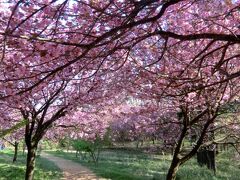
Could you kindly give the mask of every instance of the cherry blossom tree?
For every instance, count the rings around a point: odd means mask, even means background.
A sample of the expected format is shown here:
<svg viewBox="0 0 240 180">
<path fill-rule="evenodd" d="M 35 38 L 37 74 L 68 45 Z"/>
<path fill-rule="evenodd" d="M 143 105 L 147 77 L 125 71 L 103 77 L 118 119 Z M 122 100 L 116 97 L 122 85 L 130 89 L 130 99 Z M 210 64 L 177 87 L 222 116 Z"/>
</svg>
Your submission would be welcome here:
<svg viewBox="0 0 240 180">
<path fill-rule="evenodd" d="M 173 108 L 169 105 L 165 103 L 161 103 L 148 101 L 148 102 L 144 101 L 134 102 L 128 101 L 114 108 L 114 110 L 110 112 L 112 115 L 112 121 L 110 121 L 110 127 L 113 140 L 118 142 L 131 141 L 136 141 L 138 146 L 139 142 L 145 140 L 149 139 L 154 141 L 156 139 L 161 141 L 164 146 L 168 146 L 170 144 L 175 144 L 175 140 L 179 131 L 179 124 L 175 107 Z"/>
<path fill-rule="evenodd" d="M 160 0 L 142 1 L 74 1 L 69 0 L 63 1 L 35 0 L 31 1 L 10 1 L 10 3 L 2 2 L 1 21 L 2 52 L 1 77 L 2 86 L 6 88 L 5 92 L 2 97 L 25 92 L 37 87 L 41 83 L 50 79 L 57 73 L 64 70 L 68 73 L 79 73 L 83 67 L 88 67 L 93 74 L 100 68 L 110 71 L 116 70 L 129 61 L 129 57 L 136 56 L 142 57 L 144 64 L 150 69 L 152 64 L 162 64 L 162 68 L 171 66 L 176 67 L 175 75 L 178 71 L 180 65 L 186 63 L 190 66 L 204 66 L 207 62 L 214 64 L 211 71 L 208 67 L 208 71 L 224 74 L 224 78 L 214 83 L 220 83 L 240 76 L 239 71 L 226 68 L 226 64 L 234 64 L 239 65 L 237 59 L 239 55 L 237 50 L 239 42 L 239 20 L 238 1 L 222 1 L 218 0 L 202 4 L 201 2 L 176 0 L 164 1 Z M 24 86 L 19 82 L 26 77 L 30 82 Z M 213 54 L 218 54 L 215 58 L 215 63 L 210 60 Z M 17 72 L 6 76 L 6 71 Z M 12 87 L 18 84 L 18 88 L 13 91 Z M 205 87 L 199 85 L 193 89 Z M 207 86 L 212 86 L 209 82 Z"/>
<path fill-rule="evenodd" d="M 105 112 L 98 107 L 97 108 L 92 105 L 90 105 L 87 107 L 79 108 L 79 109 L 72 113 L 68 115 L 61 118 L 56 122 L 58 124 L 54 127 L 57 131 L 50 132 L 53 136 L 58 137 L 58 136 L 62 137 L 67 135 L 73 139 L 82 139 L 86 140 L 93 141 L 98 137 L 98 138 L 103 139 L 103 137 L 105 133 L 107 128 L 108 128 L 110 119 L 107 119 Z"/>
<path fill-rule="evenodd" d="M 91 85 L 83 90 L 95 92 L 92 96 L 106 93 L 103 91 L 94 91 L 99 84 L 104 84 L 104 80 L 113 78 L 110 83 L 116 85 L 111 89 L 115 92 L 124 89 L 133 96 L 144 100 L 148 99 L 160 102 L 168 100 L 179 110 L 182 126 L 181 131 L 167 179 L 175 179 L 178 167 L 194 155 L 201 145 L 207 130 L 217 117 L 219 109 L 223 104 L 234 99 L 239 92 L 238 82 L 240 77 L 239 65 L 239 46 L 240 40 L 239 33 L 239 1 L 217 0 L 206 2 L 191 0 L 172 0 L 126 1 L 122 0 L 106 1 L 65 0 L 13 1 L 1 2 L 0 19 L 1 54 L 0 71 L 0 99 L 23 108 L 22 113 L 23 117 L 28 120 L 27 129 L 31 129 L 32 119 L 28 116 L 34 114 L 34 119 L 39 115 L 45 117 L 45 108 L 49 109 L 53 113 L 47 117 L 47 122 L 51 119 L 58 119 L 73 107 L 67 105 L 78 100 L 71 97 L 74 101 L 65 99 L 64 91 L 77 91 L 72 95 L 79 94 L 77 88 L 73 87 L 73 79 L 88 79 Z M 202 125 L 201 134 L 197 140 L 196 145 L 188 155 L 180 157 L 182 143 L 193 123 Z M 35 104 L 35 111 L 28 112 L 34 108 L 27 102 L 40 92 L 41 101 Z M 56 103 L 61 109 L 55 108 Z M 50 91 L 45 99 L 46 92 Z M 105 89 L 109 89 L 105 84 Z M 49 108 L 51 104 L 54 108 Z M 40 124 L 45 122 L 40 120 Z"/>
<path fill-rule="evenodd" d="M 189 64 L 186 64 L 187 68 L 184 66 L 180 69 L 180 73 L 172 74 L 165 74 L 169 77 L 162 78 L 158 75 L 162 72 L 161 67 L 156 67 L 151 71 L 142 71 L 140 68 L 139 74 L 133 82 L 133 86 L 136 90 L 138 86 L 138 91 L 134 93 L 137 97 L 141 97 L 145 99 L 155 99 L 160 102 L 164 102 L 167 98 L 172 103 L 179 112 L 179 121 L 181 124 L 181 128 L 176 146 L 174 152 L 172 163 L 168 172 L 167 179 L 175 179 L 177 170 L 178 170 L 179 166 L 183 164 L 195 154 L 201 146 L 208 131 L 208 130 L 218 116 L 220 108 L 227 103 L 237 98 L 239 94 L 239 86 L 235 84 L 239 81 L 239 78 L 234 79 L 220 83 L 214 83 L 219 81 L 219 79 L 224 79 L 224 75 L 220 73 L 212 74 L 204 74 L 206 69 L 213 65 L 206 65 L 196 70 L 195 67 L 189 67 Z M 196 140 L 195 145 L 187 155 L 182 155 L 183 149 L 182 150 L 183 141 L 190 132 L 192 128 L 197 125 L 200 132 Z M 196 73 L 202 74 L 200 79 L 195 79 L 195 72 Z M 203 88 L 195 89 L 199 84 L 206 86 Z M 188 73 L 183 73 L 188 67 Z M 134 83 L 140 81 L 139 85 Z M 210 87 L 206 84 L 211 83 Z M 173 73 L 175 71 L 169 71 Z M 194 77 L 193 81 L 191 77 Z M 132 92 L 131 88 L 129 92 Z"/>
<path fill-rule="evenodd" d="M 13 162 L 17 162 L 18 146 L 20 141 L 23 140 L 24 135 L 24 131 L 22 127 L 25 125 L 25 121 L 22 120 L 21 122 L 19 118 L 20 116 L 20 114 L 16 111 L 14 110 L 10 107 L 5 104 L 1 104 L 0 113 L 0 121 L 1 125 L 0 128 L 3 133 L 1 138 L 9 144 L 13 146 L 14 147 L 14 151 Z"/>
<path fill-rule="evenodd" d="M 51 136 L 57 139 L 61 139 L 63 137 L 68 137 L 74 150 L 76 150 L 76 156 L 77 158 L 79 153 L 83 158 L 85 158 L 85 153 L 89 153 L 89 154 L 92 159 L 94 163 L 97 163 L 99 158 L 100 152 L 105 143 L 104 139 L 109 123 L 106 114 L 102 108 L 91 105 L 87 107 L 80 108 L 73 113 L 61 118 L 55 123 L 59 124 L 54 127 L 54 131 L 49 132 L 48 136 Z M 83 155 L 82 150 L 84 153 Z"/>
<path fill-rule="evenodd" d="M 26 121 L 25 126 L 25 141 L 27 148 L 28 152 L 27 156 L 26 175 L 25 179 L 32 179 L 34 170 L 36 153 L 37 147 L 39 142 L 50 128 L 53 127 L 61 126 L 61 121 L 58 122 L 56 121 L 68 114 L 69 116 L 77 110 L 77 108 L 86 107 L 90 106 L 92 104 L 100 103 L 103 99 L 111 96 L 111 93 L 107 93 L 106 86 L 111 84 L 105 83 L 108 81 L 106 77 L 101 76 L 92 78 L 85 78 L 80 76 L 76 77 L 70 77 L 63 79 L 60 74 L 58 78 L 56 76 L 54 80 L 48 82 L 48 84 L 42 84 L 43 87 L 39 90 L 37 89 L 30 91 L 18 96 L 12 96 L 3 102 L 21 115 L 19 116 Z M 77 115 L 75 120 L 79 123 L 82 119 L 77 119 Z"/>
</svg>

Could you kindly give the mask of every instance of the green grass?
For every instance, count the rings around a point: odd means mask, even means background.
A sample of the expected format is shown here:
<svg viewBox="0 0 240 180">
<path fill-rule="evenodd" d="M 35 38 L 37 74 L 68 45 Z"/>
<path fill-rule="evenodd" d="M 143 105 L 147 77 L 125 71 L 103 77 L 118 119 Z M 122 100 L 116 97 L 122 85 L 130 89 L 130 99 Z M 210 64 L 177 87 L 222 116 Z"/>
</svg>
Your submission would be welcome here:
<svg viewBox="0 0 240 180">
<path fill-rule="evenodd" d="M 19 153 L 18 159 L 16 163 L 12 163 L 12 158 L 13 154 L 12 150 L 3 150 L 5 151 L 0 151 L 0 180 L 20 180 L 24 179 L 25 173 L 25 171 L 26 157 Z M 53 163 L 44 158 L 40 157 L 38 157 L 36 161 L 36 166 L 34 175 L 34 179 L 37 180 L 55 180 L 59 179 L 62 175 L 62 174 L 59 168 Z"/>
<path fill-rule="evenodd" d="M 98 165 L 96 165 L 88 160 L 81 160 L 75 157 L 75 153 L 68 153 L 59 151 L 53 152 L 48 152 L 57 156 L 72 160 L 76 162 L 80 163 L 95 172 L 98 176 L 108 178 L 115 180 L 151 180 L 155 179 L 164 180 L 171 160 L 171 156 L 153 155 L 132 151 L 107 150 L 101 153 L 100 158 Z M 240 180 L 240 164 L 235 160 L 233 156 L 234 152 L 225 152 L 217 155 L 217 172 L 216 176 L 209 170 L 205 167 L 199 167 L 194 157 L 193 159 L 192 159 L 184 165 L 180 167 L 177 176 L 177 180 Z"/>
</svg>

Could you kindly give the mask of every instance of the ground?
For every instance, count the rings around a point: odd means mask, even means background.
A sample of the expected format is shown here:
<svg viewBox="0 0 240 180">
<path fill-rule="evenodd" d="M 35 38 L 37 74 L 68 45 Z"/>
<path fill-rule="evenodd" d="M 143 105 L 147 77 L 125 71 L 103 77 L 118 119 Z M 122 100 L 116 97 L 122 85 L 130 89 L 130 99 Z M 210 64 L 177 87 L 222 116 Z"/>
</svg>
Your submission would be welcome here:
<svg viewBox="0 0 240 180">
<path fill-rule="evenodd" d="M 63 177 L 60 179 L 69 180 L 104 180 L 104 178 L 100 178 L 95 175 L 92 171 L 85 167 L 84 167 L 78 163 L 72 162 L 74 161 L 64 159 L 59 157 L 54 156 L 46 153 L 42 153 L 41 156 L 53 162 L 60 168 L 63 173 Z"/>
<path fill-rule="evenodd" d="M 83 159 L 80 156 L 76 157 L 75 152 L 55 151 L 47 151 L 47 154 L 42 152 L 41 156 L 37 158 L 37 162 L 35 172 L 35 180 L 92 180 L 97 179 L 126 180 L 164 180 L 171 161 L 171 155 L 167 155 L 144 153 L 143 152 L 118 149 L 103 149 L 100 155 L 98 164 L 93 163 L 90 157 Z M 205 167 L 199 167 L 195 158 L 193 158 L 183 166 L 180 169 L 177 175 L 177 180 L 239 180 L 240 174 L 240 168 L 239 155 L 237 155 L 236 151 L 231 150 L 219 153 L 217 156 L 217 173 L 216 175 Z M 5 150 L 0 152 L 0 180 L 20 180 L 24 179 L 25 167 L 25 158 L 20 151 L 17 163 L 12 164 L 12 159 L 13 151 Z"/>
<path fill-rule="evenodd" d="M 92 162 L 90 158 L 85 159 L 77 158 L 76 157 L 74 152 L 56 151 L 48 152 L 56 156 L 71 160 L 84 166 L 89 168 L 97 175 L 108 179 L 117 180 L 162 180 L 166 178 L 166 174 L 171 162 L 171 155 L 152 154 L 135 151 L 117 150 L 104 149 L 100 155 L 99 162 L 97 165 Z M 217 155 L 216 164 L 217 162 L 217 171 L 216 175 L 205 167 L 198 166 L 197 162 L 195 157 L 188 161 L 187 163 L 180 167 L 180 169 L 177 175 L 177 180 L 232 180 L 239 180 L 240 174 L 240 162 L 236 160 L 236 152 L 231 150 L 223 152 Z"/>
</svg>

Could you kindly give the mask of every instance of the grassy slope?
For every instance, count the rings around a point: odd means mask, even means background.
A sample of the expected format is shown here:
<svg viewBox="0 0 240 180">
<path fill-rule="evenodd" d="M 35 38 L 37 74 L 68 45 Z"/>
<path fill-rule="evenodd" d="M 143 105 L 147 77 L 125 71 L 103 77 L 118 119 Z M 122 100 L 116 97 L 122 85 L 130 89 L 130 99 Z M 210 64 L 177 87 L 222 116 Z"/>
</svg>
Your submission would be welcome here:
<svg viewBox="0 0 240 180">
<path fill-rule="evenodd" d="M 24 156 L 20 153 L 18 157 L 18 161 L 17 162 L 13 164 L 12 161 L 13 152 L 10 150 L 3 150 L 5 151 L 0 151 L 0 180 L 20 180 L 24 179 L 25 171 L 25 165 L 26 161 Z M 61 172 L 55 164 L 51 162 L 44 158 L 38 157 L 36 163 L 36 167 L 34 177 L 35 180 L 56 180 L 60 178 L 61 176 Z"/>
<path fill-rule="evenodd" d="M 88 160 L 81 160 L 76 158 L 74 153 L 56 152 L 51 152 L 52 154 L 81 163 L 83 165 L 90 168 L 97 174 L 102 177 L 109 178 L 115 180 L 134 180 L 161 179 L 159 180 L 165 179 L 166 173 L 170 164 L 171 156 L 150 155 L 142 153 L 137 152 L 125 151 L 114 151 L 105 151 L 101 154 L 99 163 L 100 164 L 96 165 Z M 186 180 L 228 180 L 240 180 L 240 164 L 230 156 L 234 153 L 229 152 L 225 152 L 217 156 L 217 173 L 216 177 L 211 171 L 204 167 L 199 167 L 195 159 L 192 159 L 179 169 L 177 179 Z"/>
</svg>

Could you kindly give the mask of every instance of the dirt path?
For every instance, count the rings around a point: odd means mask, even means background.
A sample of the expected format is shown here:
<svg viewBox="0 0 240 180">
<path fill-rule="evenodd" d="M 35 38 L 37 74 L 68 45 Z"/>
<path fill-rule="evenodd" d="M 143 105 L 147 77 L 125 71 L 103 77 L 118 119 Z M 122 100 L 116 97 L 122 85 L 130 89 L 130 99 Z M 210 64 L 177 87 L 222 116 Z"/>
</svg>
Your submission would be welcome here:
<svg viewBox="0 0 240 180">
<path fill-rule="evenodd" d="M 42 152 L 41 156 L 53 162 L 62 170 L 63 174 L 63 178 L 60 179 L 63 180 L 105 180 L 107 179 L 97 177 L 92 171 L 87 168 L 82 166 L 78 163 L 76 163 L 70 160 L 68 160 L 58 157 Z"/>
</svg>

